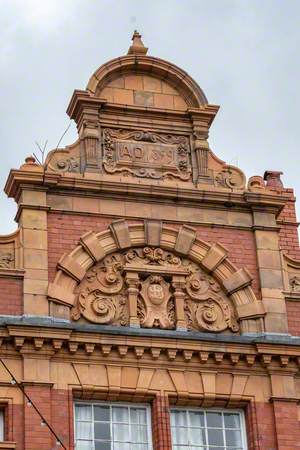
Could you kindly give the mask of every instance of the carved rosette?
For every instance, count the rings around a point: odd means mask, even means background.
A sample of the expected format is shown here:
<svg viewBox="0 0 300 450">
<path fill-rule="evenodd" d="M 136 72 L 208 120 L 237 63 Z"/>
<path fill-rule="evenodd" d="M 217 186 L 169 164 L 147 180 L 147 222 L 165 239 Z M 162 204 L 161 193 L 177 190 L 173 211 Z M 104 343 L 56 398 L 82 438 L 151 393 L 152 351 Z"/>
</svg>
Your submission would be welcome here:
<svg viewBox="0 0 300 450">
<path fill-rule="evenodd" d="M 136 326 L 148 328 L 175 329 L 179 320 L 182 327 L 188 330 L 192 330 L 212 332 L 221 332 L 227 330 L 237 332 L 239 328 L 231 302 L 217 281 L 196 264 L 188 259 L 180 257 L 172 252 L 166 251 L 158 247 L 143 247 L 112 254 L 91 268 L 77 288 L 77 301 L 72 313 L 73 320 L 78 320 L 82 317 L 88 321 L 98 324 L 125 325 L 132 323 Z M 180 310 L 181 317 L 176 317 Z"/>
<path fill-rule="evenodd" d="M 190 180 L 192 172 L 189 141 L 186 136 L 170 135 L 144 131 L 134 131 L 119 129 L 104 129 L 103 134 L 103 140 L 104 154 L 103 165 L 106 172 L 111 174 L 120 173 L 136 177 L 158 179 L 175 178 L 185 181 Z"/>
</svg>

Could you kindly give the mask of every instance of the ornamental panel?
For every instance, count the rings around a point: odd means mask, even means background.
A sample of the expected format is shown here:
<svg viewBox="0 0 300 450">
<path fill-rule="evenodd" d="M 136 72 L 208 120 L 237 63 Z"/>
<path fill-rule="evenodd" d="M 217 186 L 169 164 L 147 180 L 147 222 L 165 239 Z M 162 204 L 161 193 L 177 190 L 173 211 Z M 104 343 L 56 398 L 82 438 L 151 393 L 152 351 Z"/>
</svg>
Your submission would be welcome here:
<svg viewBox="0 0 300 450">
<path fill-rule="evenodd" d="M 187 181 L 191 179 L 192 170 L 191 163 L 189 140 L 186 136 L 171 135 L 142 131 L 129 131 L 122 129 L 104 129 L 103 133 L 104 151 L 103 165 L 106 172 L 111 174 L 120 173 L 142 178 L 160 179 L 173 178 Z"/>
<path fill-rule="evenodd" d="M 95 324 L 103 324 L 119 326 L 133 326 L 145 328 L 175 329 L 210 332 L 222 332 L 226 330 L 233 332 L 239 331 L 235 309 L 230 299 L 225 293 L 220 284 L 212 276 L 207 274 L 199 265 L 189 259 L 158 247 L 146 246 L 116 252 L 109 255 L 89 269 L 75 291 L 76 299 L 72 312 L 72 320 L 84 319 Z"/>
</svg>

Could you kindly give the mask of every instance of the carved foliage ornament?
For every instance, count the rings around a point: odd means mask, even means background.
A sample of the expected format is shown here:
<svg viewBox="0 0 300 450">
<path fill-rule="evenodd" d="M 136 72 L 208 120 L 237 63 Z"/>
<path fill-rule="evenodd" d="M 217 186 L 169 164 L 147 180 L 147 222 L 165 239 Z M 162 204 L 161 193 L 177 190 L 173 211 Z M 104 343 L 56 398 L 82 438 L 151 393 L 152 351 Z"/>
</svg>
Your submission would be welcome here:
<svg viewBox="0 0 300 450">
<path fill-rule="evenodd" d="M 14 257 L 12 253 L 8 252 L 0 252 L 0 268 L 8 269 L 9 268 L 13 268 L 14 264 Z"/>
<path fill-rule="evenodd" d="M 294 276 L 289 280 L 290 287 L 292 292 L 295 292 L 300 293 L 300 277 Z"/>
<path fill-rule="evenodd" d="M 196 264 L 188 259 L 179 257 L 172 252 L 168 252 L 158 247 L 135 248 L 108 256 L 91 268 L 76 289 L 77 300 L 72 311 L 72 320 L 78 320 L 82 317 L 90 322 L 101 324 L 124 325 L 129 325 L 129 283 L 126 278 L 131 274 L 135 274 L 137 319 L 141 327 L 151 328 L 176 329 L 176 301 L 183 301 L 186 325 L 188 330 L 219 332 L 228 329 L 236 333 L 239 329 L 232 304 L 223 291 L 220 285 L 212 277 L 208 275 Z M 179 295 L 175 288 L 178 283 L 178 276 L 182 287 Z"/>
<path fill-rule="evenodd" d="M 104 157 L 103 163 L 106 173 L 120 173 L 137 177 L 157 179 L 176 178 L 185 181 L 190 180 L 192 171 L 191 166 L 189 141 L 187 137 L 174 135 L 160 134 L 144 131 L 131 131 L 119 129 L 104 129 L 103 133 Z"/>
</svg>

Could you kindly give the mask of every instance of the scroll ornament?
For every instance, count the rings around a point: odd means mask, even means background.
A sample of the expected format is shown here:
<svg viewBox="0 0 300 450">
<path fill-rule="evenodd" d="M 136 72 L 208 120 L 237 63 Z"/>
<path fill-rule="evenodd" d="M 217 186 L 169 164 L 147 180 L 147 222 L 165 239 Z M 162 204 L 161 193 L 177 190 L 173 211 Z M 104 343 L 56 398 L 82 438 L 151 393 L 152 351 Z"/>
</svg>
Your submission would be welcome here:
<svg viewBox="0 0 300 450">
<path fill-rule="evenodd" d="M 225 165 L 221 171 L 215 176 L 215 181 L 217 185 L 227 188 L 236 189 L 241 189 L 245 187 L 245 176 L 241 170 L 240 170 L 236 167 L 228 165 Z"/>
<path fill-rule="evenodd" d="M 149 328 L 176 329 L 176 320 L 174 286 L 171 277 L 175 274 L 182 276 L 183 295 L 185 318 L 188 330 L 193 330 L 220 333 L 228 329 L 236 333 L 239 329 L 232 303 L 225 294 L 220 285 L 213 277 L 205 273 L 201 267 L 192 261 L 157 247 L 144 247 L 142 248 L 134 248 L 105 257 L 103 261 L 94 265 L 88 272 L 77 288 L 76 292 L 77 300 L 72 312 L 73 320 L 83 319 L 98 324 L 106 324 L 122 326 L 129 326 L 128 285 L 126 278 L 128 272 L 137 273 L 136 292 L 137 316 L 141 327 Z"/>
</svg>

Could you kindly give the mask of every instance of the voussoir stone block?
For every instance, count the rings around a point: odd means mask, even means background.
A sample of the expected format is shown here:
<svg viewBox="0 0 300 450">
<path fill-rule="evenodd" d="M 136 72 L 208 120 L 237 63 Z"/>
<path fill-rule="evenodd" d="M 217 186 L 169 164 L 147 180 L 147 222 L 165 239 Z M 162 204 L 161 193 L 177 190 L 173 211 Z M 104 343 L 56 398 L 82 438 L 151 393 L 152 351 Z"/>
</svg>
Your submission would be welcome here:
<svg viewBox="0 0 300 450">
<path fill-rule="evenodd" d="M 174 250 L 178 253 L 183 255 L 187 255 L 189 253 L 192 246 L 196 238 L 196 230 L 193 228 L 189 226 L 185 225 L 183 225 L 180 229 L 178 233 L 176 241 Z"/>
<path fill-rule="evenodd" d="M 48 289 L 48 293 L 47 294 L 49 299 L 62 304 L 70 306 L 70 307 L 73 306 L 75 299 L 75 295 L 73 294 L 68 290 L 61 286 L 54 283 L 49 283 Z"/>
<path fill-rule="evenodd" d="M 64 254 L 61 258 L 58 263 L 58 268 L 60 269 L 65 273 L 77 281 L 81 281 L 85 275 L 86 274 L 86 270 L 79 264 L 78 264 L 76 260 L 74 260 L 72 256 Z"/>
<path fill-rule="evenodd" d="M 81 236 L 81 237 L 79 242 L 84 249 L 95 262 L 99 261 L 104 258 L 105 254 L 106 254 L 98 239 L 95 233 L 91 231 L 90 231 Z"/>
<path fill-rule="evenodd" d="M 121 220 L 113 221 L 110 225 L 109 227 L 113 235 L 115 241 L 119 249 L 122 249 L 127 248 L 131 246 L 131 242 L 128 225 L 126 221 L 122 219 Z"/>
<path fill-rule="evenodd" d="M 230 275 L 225 281 L 224 279 L 223 283 L 224 287 L 229 295 L 233 293 L 250 285 L 253 279 L 251 275 L 247 269 L 243 268 Z"/>
<path fill-rule="evenodd" d="M 162 229 L 162 222 L 157 220 L 147 220 L 144 225 L 145 231 L 145 238 L 147 245 L 152 246 L 159 246 L 160 244 Z"/>
<path fill-rule="evenodd" d="M 210 272 L 214 271 L 222 262 L 227 256 L 227 250 L 221 245 L 217 243 L 214 243 L 210 248 L 204 257 L 201 262 L 201 264 L 204 268 Z"/>
<path fill-rule="evenodd" d="M 237 314 L 239 318 L 239 319 L 246 318 L 260 317 L 264 315 L 265 313 L 265 309 L 263 304 L 264 303 L 256 301 L 258 302 L 254 302 L 242 305 L 237 305 L 236 308 Z"/>
</svg>

